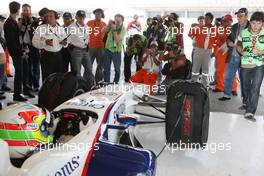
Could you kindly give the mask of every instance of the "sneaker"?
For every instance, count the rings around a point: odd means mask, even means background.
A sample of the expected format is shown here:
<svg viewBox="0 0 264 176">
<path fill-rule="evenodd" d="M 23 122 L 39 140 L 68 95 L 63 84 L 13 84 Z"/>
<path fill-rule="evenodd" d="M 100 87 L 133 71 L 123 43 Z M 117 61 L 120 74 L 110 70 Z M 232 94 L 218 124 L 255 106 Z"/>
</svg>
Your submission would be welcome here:
<svg viewBox="0 0 264 176">
<path fill-rule="evenodd" d="M 256 122 L 256 120 L 253 114 L 251 113 L 245 113 L 244 118 L 250 121 L 255 122 Z"/>
<path fill-rule="evenodd" d="M 217 88 L 213 89 L 213 92 L 217 93 L 218 92 L 223 92 L 223 91 Z"/>
<path fill-rule="evenodd" d="M 2 89 L 2 91 L 11 91 L 11 88 L 7 86 L 3 86 Z"/>
<path fill-rule="evenodd" d="M 231 98 L 230 97 L 226 97 L 224 96 L 218 99 L 220 101 L 224 101 L 231 100 Z"/>
<path fill-rule="evenodd" d="M 238 96 L 238 95 L 237 91 L 232 91 L 232 95 L 234 96 Z"/>
<path fill-rule="evenodd" d="M 245 110 L 246 109 L 246 105 L 244 104 L 237 109 L 241 110 Z"/>
<path fill-rule="evenodd" d="M 34 96 L 31 92 L 27 92 L 22 94 L 31 98 L 35 98 L 35 94 Z"/>
<path fill-rule="evenodd" d="M 14 95 L 13 97 L 13 101 L 16 101 L 23 102 L 27 101 L 27 99 L 20 95 Z"/>
</svg>

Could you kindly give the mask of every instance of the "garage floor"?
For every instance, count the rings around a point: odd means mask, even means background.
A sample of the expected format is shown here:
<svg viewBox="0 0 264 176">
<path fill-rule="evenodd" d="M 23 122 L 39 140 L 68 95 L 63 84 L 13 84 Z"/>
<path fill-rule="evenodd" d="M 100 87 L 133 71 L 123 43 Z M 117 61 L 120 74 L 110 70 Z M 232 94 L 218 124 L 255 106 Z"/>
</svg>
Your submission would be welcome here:
<svg viewBox="0 0 264 176">
<path fill-rule="evenodd" d="M 264 123 L 263 116 L 257 116 L 257 123 L 250 122 L 244 119 L 242 115 L 212 112 L 210 118 L 209 138 L 208 143 L 209 147 L 204 150 L 182 150 L 172 151 L 170 147 L 165 149 L 158 159 L 157 176 L 175 176 L 179 175 L 190 176 L 263 176 L 264 170 L 264 166 L 263 162 L 264 158 Z M 150 149 L 156 153 L 159 153 L 165 144 L 165 124 L 153 124 L 151 125 L 143 125 L 136 127 L 136 136 L 141 143 L 145 148 Z"/>
</svg>

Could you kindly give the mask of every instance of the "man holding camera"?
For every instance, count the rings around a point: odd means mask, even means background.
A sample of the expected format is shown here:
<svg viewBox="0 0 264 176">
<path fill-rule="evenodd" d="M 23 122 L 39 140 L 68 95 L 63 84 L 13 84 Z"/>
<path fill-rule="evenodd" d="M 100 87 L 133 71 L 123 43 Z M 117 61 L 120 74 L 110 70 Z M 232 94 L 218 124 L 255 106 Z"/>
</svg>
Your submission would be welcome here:
<svg viewBox="0 0 264 176">
<path fill-rule="evenodd" d="M 137 34 L 135 34 L 135 35 L 129 38 L 124 58 L 124 71 L 125 81 L 128 83 L 131 75 L 131 62 L 133 57 L 135 58 L 136 64 L 136 71 L 137 71 L 141 69 L 141 67 L 139 63 L 143 52 L 147 45 L 147 40 L 145 36 Z"/>
<path fill-rule="evenodd" d="M 108 25 L 102 30 L 108 33 L 107 36 L 106 44 L 105 48 L 106 48 L 104 56 L 105 56 L 104 61 L 104 81 L 106 82 L 110 82 L 110 75 L 111 65 L 112 61 L 113 61 L 115 72 L 114 83 L 118 84 L 120 77 L 121 57 L 121 53 L 123 45 L 123 41 L 125 36 L 125 29 L 123 25 L 124 19 L 123 15 L 119 14 L 115 14 L 115 20 L 109 20 L 109 21 Z"/>
<path fill-rule="evenodd" d="M 48 10 L 47 15 L 47 23 L 41 25 L 37 28 L 32 40 L 33 46 L 39 49 L 42 49 L 43 53 L 41 57 L 42 82 L 43 81 L 44 82 L 47 77 L 53 73 L 62 72 L 62 60 L 61 49 L 67 45 L 67 37 L 63 27 L 59 26 L 56 20 L 60 18 L 59 17 L 56 11 L 52 10 Z"/>
<path fill-rule="evenodd" d="M 86 13 L 82 10 L 78 10 L 76 14 L 76 22 L 73 23 L 69 28 L 70 31 L 76 31 L 78 32 L 70 33 L 68 40 L 68 42 L 71 46 L 71 61 L 73 72 L 74 72 L 79 76 L 81 76 L 81 66 L 85 67 L 84 68 L 84 74 L 83 76 L 86 80 L 88 82 L 92 85 L 96 84 L 95 83 L 94 76 L 92 72 L 92 67 L 90 57 L 88 51 L 89 33 L 88 35 L 89 30 L 85 23 L 84 22 L 86 17 Z"/>
<path fill-rule="evenodd" d="M 97 66 L 95 75 L 95 79 L 96 83 L 102 81 L 103 77 L 103 66 L 104 56 L 103 58 L 104 50 L 104 44 L 103 40 L 106 34 L 102 30 L 106 25 L 106 23 L 101 19 L 105 17 L 104 12 L 102 9 L 98 8 L 93 11 L 94 15 L 95 15 L 95 19 L 87 22 L 87 26 L 88 26 L 90 31 L 89 38 L 89 51 L 91 62 L 92 66 L 93 65 L 95 58 L 96 60 Z"/>
<path fill-rule="evenodd" d="M 154 86 L 156 82 L 158 77 L 159 71 L 159 67 L 160 63 L 158 51 L 158 44 L 156 41 L 152 41 L 150 44 L 150 49 L 146 50 L 144 53 L 140 62 L 140 64 L 142 67 L 142 69 L 136 72 L 130 79 L 131 82 L 142 83 L 150 86 L 150 92 L 152 95 L 153 91 L 153 84 Z"/>
<path fill-rule="evenodd" d="M 38 26 L 39 21 L 36 17 L 32 17 L 31 10 L 31 6 L 28 4 L 23 4 L 22 7 L 22 12 L 21 17 L 19 20 L 19 25 L 21 33 L 21 36 L 22 48 L 25 52 L 27 56 L 27 59 L 25 59 L 25 64 L 23 65 L 24 69 L 24 73 L 27 84 L 31 90 L 38 91 L 39 87 L 40 71 L 40 57 L 39 50 L 36 48 L 32 46 L 32 40 L 34 33 L 35 30 Z M 34 97 L 29 93 L 28 96 L 30 97 Z"/>
</svg>

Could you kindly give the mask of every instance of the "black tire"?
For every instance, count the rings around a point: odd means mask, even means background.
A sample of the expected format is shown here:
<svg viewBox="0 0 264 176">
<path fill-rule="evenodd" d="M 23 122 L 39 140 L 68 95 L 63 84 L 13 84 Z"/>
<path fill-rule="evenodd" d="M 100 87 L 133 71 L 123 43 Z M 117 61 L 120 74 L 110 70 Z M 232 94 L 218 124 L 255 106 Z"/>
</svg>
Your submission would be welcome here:
<svg viewBox="0 0 264 176">
<path fill-rule="evenodd" d="M 196 83 L 189 81 L 178 81 L 172 85 L 169 89 L 167 98 L 166 113 L 166 138 L 168 143 L 179 143 L 200 144 L 198 145 L 193 145 L 194 148 L 199 147 L 203 147 L 206 143 L 208 139 L 209 125 L 209 98 L 206 89 L 200 83 Z"/>
<path fill-rule="evenodd" d="M 74 73 L 70 72 L 66 73 L 56 73 L 51 75 L 46 79 L 41 88 L 39 92 L 39 96 L 38 103 L 46 108 L 51 111 L 52 110 L 61 104 L 70 99 L 83 93 L 87 92 L 91 89 L 92 85 L 87 82 L 86 80 L 81 77 L 76 76 Z"/>
</svg>

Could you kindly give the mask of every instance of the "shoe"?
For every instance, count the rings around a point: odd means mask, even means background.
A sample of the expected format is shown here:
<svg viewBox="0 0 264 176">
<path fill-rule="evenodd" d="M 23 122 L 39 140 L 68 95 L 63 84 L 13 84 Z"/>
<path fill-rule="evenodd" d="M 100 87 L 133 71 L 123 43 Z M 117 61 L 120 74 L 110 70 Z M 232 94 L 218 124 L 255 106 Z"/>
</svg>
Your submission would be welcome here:
<svg viewBox="0 0 264 176">
<path fill-rule="evenodd" d="M 238 96 L 238 95 L 237 91 L 232 91 L 232 95 L 234 96 Z"/>
<path fill-rule="evenodd" d="M 1 90 L 0 95 L 2 95 L 6 92 L 2 92 Z"/>
<path fill-rule="evenodd" d="M 33 90 L 31 91 L 35 92 L 39 92 L 39 88 L 33 88 Z"/>
<path fill-rule="evenodd" d="M 35 94 L 34 96 L 31 92 L 27 92 L 22 94 L 31 98 L 35 98 Z"/>
<path fill-rule="evenodd" d="M 246 119 L 253 122 L 256 122 L 256 120 L 253 114 L 251 113 L 246 113 L 244 117 Z"/>
<path fill-rule="evenodd" d="M 0 100 L 4 100 L 6 97 L 2 95 L 0 95 Z"/>
<path fill-rule="evenodd" d="M 217 93 L 218 92 L 223 92 L 223 91 L 217 88 L 213 89 L 213 92 Z"/>
<path fill-rule="evenodd" d="M 27 101 L 27 99 L 20 95 L 16 95 L 13 97 L 13 101 L 16 101 L 23 102 Z"/>
<path fill-rule="evenodd" d="M 244 104 L 237 109 L 241 110 L 245 110 L 246 109 L 246 105 Z"/>
<path fill-rule="evenodd" d="M 7 86 L 3 86 L 2 89 L 2 91 L 11 91 L 11 88 Z"/>
<path fill-rule="evenodd" d="M 232 99 L 229 97 L 222 97 L 217 100 L 221 101 L 225 101 L 230 100 Z"/>
</svg>

